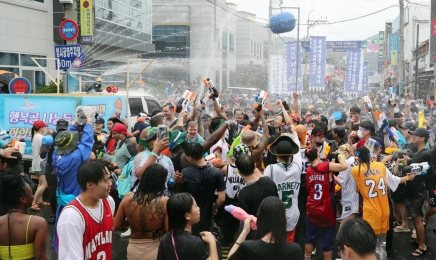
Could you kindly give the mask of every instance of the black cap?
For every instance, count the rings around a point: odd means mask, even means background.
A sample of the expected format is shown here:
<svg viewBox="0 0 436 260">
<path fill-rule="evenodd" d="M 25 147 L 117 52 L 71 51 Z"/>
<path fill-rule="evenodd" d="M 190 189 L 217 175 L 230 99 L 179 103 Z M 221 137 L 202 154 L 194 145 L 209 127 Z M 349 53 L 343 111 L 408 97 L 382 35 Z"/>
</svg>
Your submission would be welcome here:
<svg viewBox="0 0 436 260">
<path fill-rule="evenodd" d="M 426 129 L 422 128 L 418 128 L 414 131 L 408 131 L 409 133 L 410 134 L 415 136 L 428 138 L 429 137 L 429 133 Z"/>
<path fill-rule="evenodd" d="M 59 119 L 57 122 L 56 127 L 56 131 L 58 131 L 58 132 L 63 130 L 64 131 L 68 130 L 69 125 L 68 121 L 67 121 L 63 119 Z"/>
<path fill-rule="evenodd" d="M 404 116 L 400 113 L 394 113 L 394 118 L 396 119 L 400 119 Z"/>
<path fill-rule="evenodd" d="M 207 114 L 204 114 L 202 117 L 203 120 L 207 120 L 211 119 L 211 116 Z"/>
<path fill-rule="evenodd" d="M 104 125 L 105 124 L 105 120 L 102 118 L 97 118 L 95 122 L 95 124 L 103 124 Z"/>
<path fill-rule="evenodd" d="M 407 129 L 411 131 L 412 131 L 416 130 L 417 126 L 413 123 L 409 121 L 410 122 L 405 122 L 405 123 L 399 126 L 399 128 L 403 129 Z"/>
</svg>

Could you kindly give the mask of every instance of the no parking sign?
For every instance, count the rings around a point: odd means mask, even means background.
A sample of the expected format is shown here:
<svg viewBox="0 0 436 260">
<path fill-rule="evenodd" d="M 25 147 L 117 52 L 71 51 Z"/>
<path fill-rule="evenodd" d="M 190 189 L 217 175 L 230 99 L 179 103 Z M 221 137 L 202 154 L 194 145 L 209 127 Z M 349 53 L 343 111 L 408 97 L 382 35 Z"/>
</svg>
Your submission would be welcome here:
<svg viewBox="0 0 436 260">
<path fill-rule="evenodd" d="M 73 20 L 68 19 L 66 20 L 65 20 L 60 24 L 59 31 L 62 38 L 67 41 L 71 41 L 75 39 L 78 36 L 79 30 L 77 23 Z"/>
</svg>

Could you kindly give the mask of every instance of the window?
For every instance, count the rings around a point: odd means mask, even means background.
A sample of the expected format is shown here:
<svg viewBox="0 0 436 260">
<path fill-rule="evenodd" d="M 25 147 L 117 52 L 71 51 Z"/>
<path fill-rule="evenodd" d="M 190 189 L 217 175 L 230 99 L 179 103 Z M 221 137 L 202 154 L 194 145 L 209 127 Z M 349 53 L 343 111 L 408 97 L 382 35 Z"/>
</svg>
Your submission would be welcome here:
<svg viewBox="0 0 436 260">
<path fill-rule="evenodd" d="M 8 53 L 0 52 L 0 65 L 6 65 L 19 66 L 19 55 L 15 53 Z"/>
<path fill-rule="evenodd" d="M 143 107 L 141 98 L 129 98 L 130 115 L 132 116 L 137 115 L 143 111 Z"/>
<path fill-rule="evenodd" d="M 228 45 L 227 36 L 227 32 L 223 31 L 222 34 L 222 48 L 223 50 L 227 50 Z"/>
<path fill-rule="evenodd" d="M 32 66 L 36 67 L 37 66 L 35 62 L 30 58 L 35 57 L 47 58 L 46 57 L 46 56 L 37 55 L 21 54 L 20 56 L 21 66 Z M 47 60 L 40 59 L 36 59 L 36 60 L 42 67 L 46 67 L 47 65 Z"/>
<path fill-rule="evenodd" d="M 35 86 L 40 86 L 45 84 L 46 82 L 46 76 L 44 72 L 42 71 L 35 71 Z"/>
<path fill-rule="evenodd" d="M 145 97 L 146 102 L 147 104 L 148 110 L 148 114 L 150 114 L 156 111 L 161 111 L 161 107 L 154 99 L 147 97 Z"/>
<path fill-rule="evenodd" d="M 5 67 L 0 67 L 0 70 L 3 70 L 13 72 L 19 75 L 20 74 L 19 72 L 19 68 Z"/>
<path fill-rule="evenodd" d="M 218 70 L 216 71 L 215 82 L 217 86 L 219 86 L 220 80 L 220 71 Z"/>
<path fill-rule="evenodd" d="M 234 51 L 234 44 L 235 46 L 234 38 L 234 34 L 229 34 L 229 49 L 230 51 Z"/>
</svg>

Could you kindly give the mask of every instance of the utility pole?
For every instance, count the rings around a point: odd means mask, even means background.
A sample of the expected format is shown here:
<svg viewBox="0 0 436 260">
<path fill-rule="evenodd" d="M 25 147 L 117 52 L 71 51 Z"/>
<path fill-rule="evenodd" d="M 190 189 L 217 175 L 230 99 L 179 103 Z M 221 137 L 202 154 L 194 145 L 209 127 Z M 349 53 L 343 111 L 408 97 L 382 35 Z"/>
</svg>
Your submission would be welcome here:
<svg viewBox="0 0 436 260">
<path fill-rule="evenodd" d="M 418 59 L 419 41 L 419 24 L 417 24 L 416 39 L 416 44 L 415 61 L 415 86 L 414 95 L 414 99 L 417 99 L 418 80 Z"/>
<path fill-rule="evenodd" d="M 269 42 L 269 53 L 270 55 L 274 55 L 275 54 L 274 49 L 273 38 L 271 30 L 269 28 L 268 32 Z M 269 17 L 268 22 L 269 22 L 273 15 L 273 0 L 269 0 Z"/>
<path fill-rule="evenodd" d="M 64 4 L 65 19 L 69 19 L 73 20 L 79 24 L 79 23 L 77 20 L 77 1 L 75 0 L 73 0 L 71 4 Z M 77 38 L 73 39 L 75 40 L 70 41 L 66 41 L 66 43 L 65 45 L 77 44 Z"/>
<path fill-rule="evenodd" d="M 399 0 L 400 12 L 400 23 L 399 36 L 400 38 L 398 55 L 399 63 L 399 75 L 397 91 L 397 95 L 400 95 L 400 85 L 403 86 L 405 70 L 404 67 L 404 0 Z"/>
</svg>

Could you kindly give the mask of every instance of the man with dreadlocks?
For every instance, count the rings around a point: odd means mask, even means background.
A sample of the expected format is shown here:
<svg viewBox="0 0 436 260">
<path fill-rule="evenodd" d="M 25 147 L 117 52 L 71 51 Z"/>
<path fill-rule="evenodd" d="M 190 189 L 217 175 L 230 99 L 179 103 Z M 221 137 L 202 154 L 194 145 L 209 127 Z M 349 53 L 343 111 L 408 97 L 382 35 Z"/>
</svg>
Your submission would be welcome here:
<svg viewBox="0 0 436 260">
<path fill-rule="evenodd" d="M 300 177 L 302 169 L 302 160 L 299 148 L 289 134 L 283 134 L 275 140 L 271 145 L 269 149 L 269 152 L 276 156 L 278 163 L 268 165 L 264 172 L 264 175 L 272 178 L 277 187 L 279 197 L 285 205 L 286 211 L 286 216 L 287 224 L 286 222 L 287 240 L 290 242 L 294 242 L 295 228 L 299 218 L 300 213 L 298 207 L 298 196 L 300 188 Z"/>
</svg>

